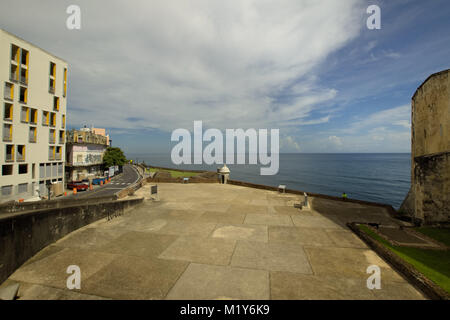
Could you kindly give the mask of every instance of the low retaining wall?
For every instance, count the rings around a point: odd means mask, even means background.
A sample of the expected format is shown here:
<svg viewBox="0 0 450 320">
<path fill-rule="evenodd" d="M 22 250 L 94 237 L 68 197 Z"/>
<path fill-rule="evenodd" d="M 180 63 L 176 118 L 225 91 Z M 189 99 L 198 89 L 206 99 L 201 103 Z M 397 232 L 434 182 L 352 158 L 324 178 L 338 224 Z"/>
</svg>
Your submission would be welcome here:
<svg viewBox="0 0 450 320">
<path fill-rule="evenodd" d="M 100 202 L 104 202 L 117 200 L 117 196 L 113 196 L 88 198 L 65 198 L 57 199 L 46 201 L 25 202 L 19 203 L 17 202 L 0 205 L 0 217 L 5 214 L 28 211 L 57 208 L 70 207 L 70 206 L 95 204 Z"/>
<path fill-rule="evenodd" d="M 19 267 L 38 252 L 44 248 L 70 233 L 84 226 L 115 213 L 122 213 L 134 206 L 143 202 L 143 198 L 129 200 L 111 201 L 100 203 L 98 199 L 91 199 L 96 201 L 96 203 L 82 204 L 61 208 L 52 208 L 26 212 L 21 212 L 2 216 L 0 214 L 0 284 L 4 281 Z"/>
<path fill-rule="evenodd" d="M 228 184 L 234 185 L 254 188 L 273 191 L 278 191 L 278 187 L 269 186 L 240 181 L 234 180 L 228 180 Z M 351 202 L 360 204 L 381 207 L 387 209 L 390 214 L 397 216 L 396 210 L 390 205 L 372 202 L 354 199 L 347 198 L 345 201 L 347 202 Z M 306 192 L 308 196 L 309 196 L 337 201 L 344 201 L 343 199 L 339 197 L 332 196 L 321 194 Z M 286 193 L 302 195 L 304 194 L 304 191 L 295 190 L 291 189 L 285 189 Z"/>
</svg>

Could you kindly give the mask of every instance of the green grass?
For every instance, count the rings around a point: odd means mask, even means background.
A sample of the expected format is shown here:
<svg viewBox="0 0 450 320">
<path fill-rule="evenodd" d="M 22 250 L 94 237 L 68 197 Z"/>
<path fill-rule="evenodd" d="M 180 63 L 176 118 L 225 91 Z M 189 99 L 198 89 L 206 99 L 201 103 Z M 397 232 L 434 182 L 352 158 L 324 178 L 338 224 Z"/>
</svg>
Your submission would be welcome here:
<svg viewBox="0 0 450 320">
<path fill-rule="evenodd" d="M 165 172 L 169 172 L 173 178 L 184 177 L 192 177 L 197 175 L 200 173 L 196 172 L 182 171 L 183 172 L 172 170 L 161 169 L 155 168 L 148 168 L 147 167 L 146 172 L 159 172 L 163 171 Z"/>
<path fill-rule="evenodd" d="M 368 235 L 404 260 L 412 265 L 429 279 L 449 293 L 450 293 L 450 250 L 433 250 L 417 248 L 394 246 L 371 230 L 371 229 L 364 225 L 360 225 L 359 228 Z M 439 234 L 443 234 L 441 232 L 434 230 L 427 230 L 427 232 L 434 235 Z"/>
<path fill-rule="evenodd" d="M 416 228 L 415 230 L 421 233 L 450 247 L 450 229 L 446 228 L 439 228 L 423 227 L 419 227 L 421 228 Z"/>
</svg>

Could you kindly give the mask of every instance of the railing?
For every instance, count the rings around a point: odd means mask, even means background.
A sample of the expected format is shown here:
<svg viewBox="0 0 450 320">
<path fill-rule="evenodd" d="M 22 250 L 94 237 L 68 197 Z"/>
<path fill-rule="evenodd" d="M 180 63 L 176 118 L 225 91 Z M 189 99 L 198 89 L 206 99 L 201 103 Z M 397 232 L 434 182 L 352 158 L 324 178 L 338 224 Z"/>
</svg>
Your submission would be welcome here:
<svg viewBox="0 0 450 320">
<path fill-rule="evenodd" d="M 55 142 L 55 137 L 54 139 L 51 135 L 49 138 L 49 142 L 50 144 L 54 144 Z"/>
<path fill-rule="evenodd" d="M 13 154 L 11 153 L 7 154 L 6 155 L 5 160 L 6 162 L 10 162 L 14 161 Z"/>
<path fill-rule="evenodd" d="M 28 80 L 27 77 L 23 76 L 21 76 L 20 79 L 20 83 L 26 85 L 28 84 Z"/>
<path fill-rule="evenodd" d="M 25 161 L 25 156 L 23 154 L 19 154 L 18 152 L 17 157 L 17 161 Z"/>
<path fill-rule="evenodd" d="M 30 132 L 29 135 L 29 142 L 34 143 L 36 142 L 36 138 L 34 134 L 34 132 Z"/>
<path fill-rule="evenodd" d="M 49 87 L 49 93 L 54 94 L 55 92 L 55 88 L 53 87 Z"/>
<path fill-rule="evenodd" d="M 61 154 L 56 154 L 56 160 L 61 160 L 62 156 L 61 158 Z"/>
</svg>

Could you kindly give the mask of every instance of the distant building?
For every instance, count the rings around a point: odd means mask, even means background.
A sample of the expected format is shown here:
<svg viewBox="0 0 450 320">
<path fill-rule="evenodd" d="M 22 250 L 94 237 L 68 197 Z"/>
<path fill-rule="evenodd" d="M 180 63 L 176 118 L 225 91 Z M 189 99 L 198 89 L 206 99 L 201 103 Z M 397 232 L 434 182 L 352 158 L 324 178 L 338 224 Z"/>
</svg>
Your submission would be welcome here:
<svg viewBox="0 0 450 320">
<path fill-rule="evenodd" d="M 450 70 L 446 70 L 430 76 L 417 90 L 412 99 L 412 154 L 411 189 L 400 210 L 414 218 L 418 223 L 431 224 L 448 224 L 450 220 Z"/>
<path fill-rule="evenodd" d="M 1 169 L 0 186 L 0 201 L 26 199 L 40 195 L 47 195 L 46 183 L 51 182 L 61 191 L 64 181 L 66 104 L 67 98 L 67 76 L 68 64 L 63 60 L 39 48 L 28 42 L 0 29 L 0 75 L 1 119 L 2 141 L 0 151 L 0 165 Z"/>
<path fill-rule="evenodd" d="M 109 141 L 107 136 L 99 134 L 97 134 L 90 129 L 85 127 L 79 130 L 72 130 L 68 132 L 66 142 L 67 155 L 66 156 L 67 161 L 66 166 L 66 176 L 69 181 L 77 181 L 85 179 L 91 179 L 99 176 L 103 176 L 103 169 L 102 165 L 103 161 L 103 156 L 108 146 Z"/>
</svg>

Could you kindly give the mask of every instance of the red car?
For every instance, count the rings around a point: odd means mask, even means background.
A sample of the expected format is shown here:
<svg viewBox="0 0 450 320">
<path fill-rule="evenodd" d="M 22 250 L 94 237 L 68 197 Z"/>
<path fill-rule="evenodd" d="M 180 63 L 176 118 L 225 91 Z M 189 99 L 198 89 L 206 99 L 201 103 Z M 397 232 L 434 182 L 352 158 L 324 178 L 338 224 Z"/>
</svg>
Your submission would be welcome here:
<svg viewBox="0 0 450 320">
<path fill-rule="evenodd" d="M 83 183 L 85 182 L 79 181 L 74 181 L 72 182 L 67 184 L 67 188 L 71 190 L 75 188 L 78 190 L 76 191 L 84 191 L 88 190 L 89 186 L 90 185 Z"/>
</svg>

